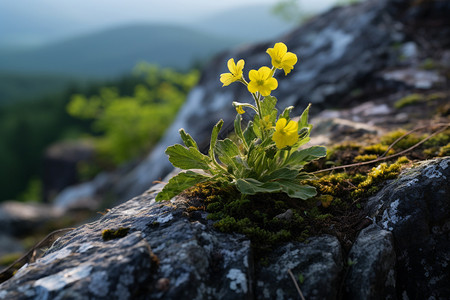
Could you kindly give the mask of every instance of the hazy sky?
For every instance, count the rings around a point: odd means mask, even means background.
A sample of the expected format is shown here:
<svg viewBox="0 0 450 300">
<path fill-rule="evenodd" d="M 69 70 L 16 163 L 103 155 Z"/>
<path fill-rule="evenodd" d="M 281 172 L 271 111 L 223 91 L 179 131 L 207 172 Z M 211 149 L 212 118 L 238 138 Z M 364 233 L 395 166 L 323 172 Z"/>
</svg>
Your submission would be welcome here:
<svg viewBox="0 0 450 300">
<path fill-rule="evenodd" d="M 66 35 L 81 33 L 118 25 L 140 22 L 153 22 L 182 23 L 191 22 L 208 16 L 220 11 L 248 5 L 275 5 L 280 0 L 224 0 L 220 1 L 214 0 L 0 0 L 0 39 L 5 39 L 30 40 L 34 39 L 38 42 L 44 38 L 42 34 L 47 32 L 48 38 L 55 38 Z M 308 11 L 319 11 L 329 7 L 338 0 L 300 0 L 301 7 Z"/>
<path fill-rule="evenodd" d="M 15 1 L 0 1 L 0 9 L 14 12 L 16 13 L 21 12 L 26 16 L 32 14 L 39 15 L 43 17 L 54 17 L 57 15 L 70 21 L 84 20 L 88 22 L 102 23 L 119 22 L 137 20 L 147 20 L 188 21 L 222 10 L 251 4 L 255 5 L 276 4 L 280 0 L 227 0 L 223 1 L 211 0 L 71 0 L 17 0 Z M 329 6 L 338 0 L 317 0 L 313 1 L 301 0 L 300 2 L 305 9 L 320 9 Z"/>
</svg>

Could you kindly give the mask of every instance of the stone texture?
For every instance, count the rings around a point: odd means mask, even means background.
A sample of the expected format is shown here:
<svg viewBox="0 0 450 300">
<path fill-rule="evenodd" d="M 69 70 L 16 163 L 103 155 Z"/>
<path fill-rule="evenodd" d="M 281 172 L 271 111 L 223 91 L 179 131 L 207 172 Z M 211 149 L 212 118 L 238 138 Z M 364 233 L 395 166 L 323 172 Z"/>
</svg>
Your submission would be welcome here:
<svg viewBox="0 0 450 300">
<path fill-rule="evenodd" d="M 154 202 L 155 191 L 159 190 L 157 185 L 152 192 L 133 199 L 113 209 L 99 220 L 82 226 L 60 238 L 46 254 L 35 262 L 25 266 L 12 278 L 0 285 L 0 299 L 27 299 L 31 297 L 38 299 L 60 299 L 64 298 L 85 299 L 245 299 L 252 297 L 250 243 L 241 236 L 221 234 L 214 231 L 203 217 L 203 223 L 196 221 L 190 221 L 184 214 L 186 206 L 181 198 L 171 204 Z M 107 229 L 117 229 L 123 227 L 131 229 L 126 237 L 106 241 L 102 241 L 102 230 Z"/>
<path fill-rule="evenodd" d="M 289 243 L 278 247 L 267 258 L 267 265 L 253 259 L 250 243 L 244 236 L 217 232 L 207 218 L 207 213 L 202 211 L 188 212 L 189 205 L 183 197 L 177 197 L 166 203 L 155 203 L 154 198 L 163 185 L 155 185 L 145 193 L 114 208 L 98 220 L 79 227 L 63 236 L 39 259 L 22 267 L 14 276 L 0 285 L 0 299 L 209 299 L 299 299 L 295 286 L 287 271 L 291 269 L 306 299 L 406 299 L 446 299 L 450 293 L 448 286 L 450 259 L 449 251 L 450 213 L 449 185 L 450 161 L 449 157 L 424 162 L 403 172 L 398 179 L 391 181 L 367 203 L 367 212 L 377 223 L 366 228 L 359 234 L 348 256 L 344 253 L 337 238 L 330 235 L 311 237 L 307 243 Z M 102 240 L 102 230 L 130 228 L 127 236 L 107 241 Z M 355 263 L 347 266 L 348 257 Z"/>
<path fill-rule="evenodd" d="M 344 299 L 396 299 L 395 285 L 396 281 L 395 267 L 396 257 L 392 233 L 382 229 L 374 223 L 361 231 L 356 240 L 349 254 L 348 266 L 349 270 L 345 280 L 346 294 Z"/>
<path fill-rule="evenodd" d="M 267 267 L 261 267 L 257 273 L 256 288 L 256 299 L 276 299 L 278 300 L 299 299 L 299 295 L 293 282 L 288 273 L 289 268 L 297 279 L 300 275 L 305 280 L 301 283 L 298 283 L 305 298 L 308 299 L 336 299 L 338 294 L 339 284 L 343 265 L 342 262 L 342 251 L 340 243 L 335 237 L 329 236 L 312 237 L 308 243 L 290 243 L 274 251 L 268 258 L 269 262 Z"/>
<path fill-rule="evenodd" d="M 450 296 L 450 243 L 449 235 L 450 231 L 450 157 L 420 163 L 414 168 L 404 171 L 399 178 L 386 186 L 375 196 L 370 199 L 367 207 L 369 215 L 373 216 L 381 227 L 392 232 L 397 253 L 397 279 L 396 288 L 399 295 L 405 295 L 412 299 L 427 299 L 431 297 L 438 299 L 444 299 Z"/>
</svg>

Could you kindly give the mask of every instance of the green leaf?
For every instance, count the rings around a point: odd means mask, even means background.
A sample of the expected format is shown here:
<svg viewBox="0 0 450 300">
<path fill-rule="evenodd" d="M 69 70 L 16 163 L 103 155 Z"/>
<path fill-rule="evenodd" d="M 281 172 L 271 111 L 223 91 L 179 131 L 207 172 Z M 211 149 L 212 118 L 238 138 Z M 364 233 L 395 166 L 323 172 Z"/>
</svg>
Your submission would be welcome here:
<svg viewBox="0 0 450 300">
<path fill-rule="evenodd" d="M 284 118 L 288 120 L 289 122 L 290 118 L 290 116 L 289 118 L 290 113 L 294 107 L 295 106 L 290 106 L 286 108 L 285 108 L 283 112 L 280 116 L 279 118 Z"/>
<path fill-rule="evenodd" d="M 292 147 L 293 149 L 297 149 L 305 144 L 306 144 L 310 141 L 310 137 L 308 136 L 298 140 Z"/>
<path fill-rule="evenodd" d="M 198 151 L 198 146 L 194 139 L 187 133 L 185 131 L 182 127 L 179 131 L 179 133 L 186 147 L 193 147 L 197 149 Z"/>
<path fill-rule="evenodd" d="M 215 150 L 219 160 L 228 166 L 231 166 L 236 168 L 235 162 L 232 158 L 240 155 L 239 149 L 238 148 L 234 142 L 228 138 L 224 139 L 226 140 L 221 140 L 217 141 Z"/>
<path fill-rule="evenodd" d="M 312 146 L 312 147 L 300 150 L 293 152 L 285 163 L 284 165 L 295 166 L 302 166 L 311 161 L 326 156 L 326 148 L 322 146 Z"/>
<path fill-rule="evenodd" d="M 261 139 L 262 138 L 261 125 L 261 121 L 258 115 L 255 115 L 254 120 L 254 121 L 252 129 L 254 133 L 257 137 Z"/>
<path fill-rule="evenodd" d="M 254 139 L 258 138 L 257 137 L 253 130 L 253 123 L 251 120 L 248 124 L 246 129 L 243 134 L 244 136 L 245 141 L 250 147 L 250 145 Z"/>
<path fill-rule="evenodd" d="M 186 148 L 179 144 L 175 144 L 177 145 L 170 146 L 166 149 L 165 153 L 169 156 L 169 160 L 172 164 L 175 167 L 187 170 L 188 169 L 198 169 L 209 170 L 210 168 L 209 164 L 211 160 L 206 156 L 201 153 L 196 149 L 192 147 Z"/>
<path fill-rule="evenodd" d="M 277 100 L 275 97 L 271 96 L 265 96 L 261 102 L 261 112 L 263 117 L 267 115 L 273 115 L 271 114 L 275 111 L 277 115 L 277 111 L 275 108 L 277 101 Z"/>
<path fill-rule="evenodd" d="M 281 188 L 279 184 L 275 182 L 271 182 L 263 183 L 255 179 L 251 178 L 246 178 L 244 179 L 238 179 L 236 183 L 236 185 L 239 191 L 243 194 L 247 194 L 252 195 L 258 193 L 270 193 L 277 192 L 281 191 Z"/>
<path fill-rule="evenodd" d="M 315 196 L 317 193 L 315 188 L 311 186 L 307 185 L 301 185 L 296 182 L 297 181 L 285 180 L 281 180 L 277 182 L 280 184 L 282 191 L 289 195 L 292 198 L 298 198 L 304 200 Z"/>
<path fill-rule="evenodd" d="M 168 183 L 164 187 L 161 192 L 159 192 L 154 201 L 160 201 L 169 200 L 175 196 L 179 194 L 185 190 L 197 184 L 211 179 L 211 177 L 199 174 L 191 171 L 180 173 L 170 179 Z"/>
<path fill-rule="evenodd" d="M 218 122 L 214 127 L 211 136 L 210 145 L 210 149 L 209 154 L 211 159 L 214 160 L 215 160 L 214 154 L 214 150 L 217 140 L 219 132 L 223 124 L 224 123 L 222 119 L 218 121 Z"/>
<path fill-rule="evenodd" d="M 309 127 L 308 120 L 309 111 L 311 104 L 309 104 L 305 110 L 303 112 L 298 122 L 298 128 L 301 129 L 304 127 Z"/>
<path fill-rule="evenodd" d="M 273 180 L 288 179 L 292 180 L 296 178 L 300 172 L 296 169 L 282 168 L 274 171 L 262 177 L 260 181 L 265 182 Z"/>
</svg>

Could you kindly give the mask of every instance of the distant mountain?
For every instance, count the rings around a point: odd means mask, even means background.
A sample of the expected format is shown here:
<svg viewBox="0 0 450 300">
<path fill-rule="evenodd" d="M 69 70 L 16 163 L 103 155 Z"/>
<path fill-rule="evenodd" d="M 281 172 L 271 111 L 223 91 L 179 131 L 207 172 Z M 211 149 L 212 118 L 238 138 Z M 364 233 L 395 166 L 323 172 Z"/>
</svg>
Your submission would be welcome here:
<svg viewBox="0 0 450 300">
<path fill-rule="evenodd" d="M 39 72 L 102 77 L 113 77 L 131 70 L 139 61 L 145 61 L 167 67 L 185 69 L 191 66 L 195 61 L 203 60 L 220 51 L 240 43 L 238 38 L 224 38 L 184 27 L 171 25 L 143 24 L 115 28 L 67 40 L 28 50 L 16 51 L 0 51 L 0 71 L 29 72 Z"/>
</svg>

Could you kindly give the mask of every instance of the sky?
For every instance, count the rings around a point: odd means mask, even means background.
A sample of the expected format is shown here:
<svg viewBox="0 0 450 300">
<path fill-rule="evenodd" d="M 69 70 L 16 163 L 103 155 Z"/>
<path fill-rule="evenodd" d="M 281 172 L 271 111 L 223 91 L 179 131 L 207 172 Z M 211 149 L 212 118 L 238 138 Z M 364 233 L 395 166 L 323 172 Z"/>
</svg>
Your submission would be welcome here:
<svg viewBox="0 0 450 300">
<path fill-rule="evenodd" d="M 48 33 L 49 38 L 55 38 L 67 35 L 81 33 L 126 24 L 141 22 L 190 23 L 221 11 L 249 5 L 274 5 L 281 0 L 228 0 L 224 1 L 210 0 L 14 0 L 0 1 L 0 39 L 15 39 L 19 42 L 23 39 L 33 43 L 33 38 L 38 42 L 42 37 L 43 32 Z M 317 0 L 313 1 L 299 0 L 302 7 L 309 11 L 322 11 L 330 6 L 338 0 Z"/>
</svg>

